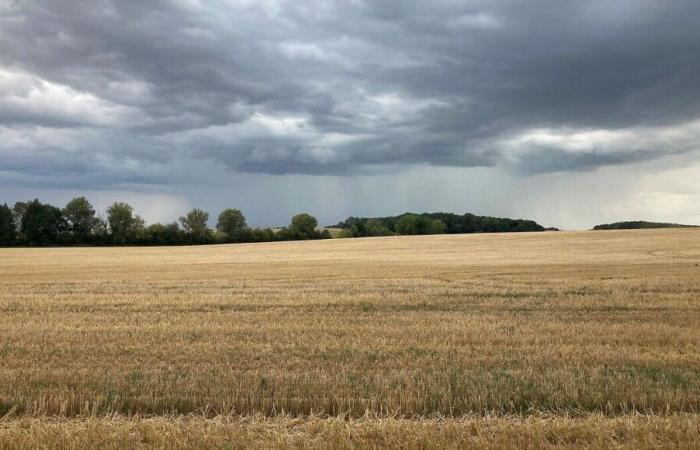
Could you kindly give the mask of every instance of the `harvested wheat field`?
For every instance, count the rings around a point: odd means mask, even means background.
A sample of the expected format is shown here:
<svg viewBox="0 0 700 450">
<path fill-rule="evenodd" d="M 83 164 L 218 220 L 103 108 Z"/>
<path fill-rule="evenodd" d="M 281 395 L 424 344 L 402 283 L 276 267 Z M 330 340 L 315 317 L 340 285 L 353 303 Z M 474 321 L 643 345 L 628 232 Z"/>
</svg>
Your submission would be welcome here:
<svg viewBox="0 0 700 450">
<path fill-rule="evenodd" d="M 0 249 L 0 447 L 72 448 L 77 447 L 347 448 L 580 447 L 697 447 L 700 434 L 700 231 L 693 229 L 397 237 L 188 247 Z"/>
</svg>

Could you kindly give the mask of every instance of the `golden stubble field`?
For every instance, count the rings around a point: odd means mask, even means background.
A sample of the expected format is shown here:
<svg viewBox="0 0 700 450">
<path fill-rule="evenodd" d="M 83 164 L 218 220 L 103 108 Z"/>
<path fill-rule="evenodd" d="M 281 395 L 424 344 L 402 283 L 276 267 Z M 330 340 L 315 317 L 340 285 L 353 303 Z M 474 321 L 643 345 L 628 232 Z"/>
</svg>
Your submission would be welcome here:
<svg viewBox="0 0 700 450">
<path fill-rule="evenodd" d="M 399 237 L 188 247 L 0 249 L 0 447 L 327 447 L 483 447 L 698 446 L 700 428 L 700 229 Z"/>
</svg>

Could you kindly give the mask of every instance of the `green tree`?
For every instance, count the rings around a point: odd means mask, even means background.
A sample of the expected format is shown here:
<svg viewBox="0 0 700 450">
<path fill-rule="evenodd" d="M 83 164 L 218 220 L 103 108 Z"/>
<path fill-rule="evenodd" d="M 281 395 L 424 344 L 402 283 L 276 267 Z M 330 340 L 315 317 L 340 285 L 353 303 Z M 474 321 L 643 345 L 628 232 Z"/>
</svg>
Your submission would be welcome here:
<svg viewBox="0 0 700 450">
<path fill-rule="evenodd" d="M 187 233 L 192 237 L 193 241 L 198 243 L 205 242 L 209 235 L 209 229 L 207 225 L 209 214 L 203 210 L 195 208 L 179 219 L 180 222 L 186 233 Z"/>
<path fill-rule="evenodd" d="M 5 204 L 0 205 L 0 245 L 6 246 L 16 244 L 16 229 L 12 209 Z"/>
<path fill-rule="evenodd" d="M 108 220 L 104 214 L 97 213 L 96 218 L 96 223 L 93 229 L 93 239 L 96 243 L 101 244 L 106 244 L 109 238 L 109 224 Z"/>
<path fill-rule="evenodd" d="M 164 224 L 158 223 L 148 226 L 146 230 L 149 237 L 150 238 L 149 243 L 153 245 L 177 245 L 185 242 L 185 238 L 177 222 L 172 222 L 174 223 Z"/>
<path fill-rule="evenodd" d="M 433 219 L 432 221 L 431 228 L 431 232 L 428 234 L 444 234 L 446 230 L 446 225 L 441 221 L 437 219 Z"/>
<path fill-rule="evenodd" d="M 355 237 L 352 230 L 347 229 L 343 229 L 337 234 L 337 238 L 351 238 Z"/>
<path fill-rule="evenodd" d="M 247 231 L 247 238 L 252 242 L 268 242 L 278 240 L 278 237 L 272 229 L 268 228 L 258 228 Z"/>
<path fill-rule="evenodd" d="M 396 222 L 395 227 L 396 233 L 402 235 L 415 235 L 438 234 L 443 234 L 445 231 L 445 226 L 443 222 L 439 220 L 415 214 L 405 214 Z"/>
<path fill-rule="evenodd" d="M 380 221 L 376 219 L 368 219 L 365 223 L 366 236 L 387 236 L 392 234 L 390 230 Z"/>
<path fill-rule="evenodd" d="M 57 243 L 61 232 L 65 231 L 66 227 L 65 221 L 60 209 L 54 206 L 47 204 L 42 204 L 37 198 L 27 204 L 22 216 L 21 225 L 21 230 L 26 239 L 29 244 L 38 245 L 48 245 Z"/>
<path fill-rule="evenodd" d="M 227 235 L 229 242 L 242 242 L 248 233 L 248 229 L 245 217 L 241 211 L 237 209 L 226 209 L 219 214 L 217 225 L 217 229 Z"/>
<path fill-rule="evenodd" d="M 402 235 L 413 235 L 418 234 L 418 216 L 414 214 L 406 214 L 399 218 L 394 227 L 397 234 Z"/>
<path fill-rule="evenodd" d="M 121 202 L 115 202 L 107 209 L 107 220 L 112 238 L 112 242 L 116 244 L 123 244 L 134 243 L 143 230 L 144 226 L 144 221 L 137 215 L 133 215 L 133 209 L 129 204 Z"/>
<path fill-rule="evenodd" d="M 70 201 L 63 210 L 63 214 L 68 224 L 68 229 L 73 235 L 75 241 L 79 243 L 84 243 L 88 242 L 98 224 L 95 210 L 88 200 L 84 197 L 77 197 Z"/>
<path fill-rule="evenodd" d="M 301 239 L 313 238 L 317 233 L 316 228 L 318 224 L 316 218 L 306 213 L 296 214 L 292 219 L 289 228 L 291 232 L 297 235 Z"/>
<path fill-rule="evenodd" d="M 138 215 L 134 215 L 134 220 L 132 228 L 132 235 L 131 244 L 150 244 L 150 238 L 148 233 L 146 229 L 145 220 Z"/>
</svg>

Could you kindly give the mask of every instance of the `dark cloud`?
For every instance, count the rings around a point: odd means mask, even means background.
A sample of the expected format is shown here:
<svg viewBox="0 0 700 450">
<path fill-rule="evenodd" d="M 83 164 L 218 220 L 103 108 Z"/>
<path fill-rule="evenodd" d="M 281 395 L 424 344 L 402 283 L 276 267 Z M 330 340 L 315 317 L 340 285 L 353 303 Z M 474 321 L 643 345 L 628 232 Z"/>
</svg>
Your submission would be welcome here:
<svg viewBox="0 0 700 450">
<path fill-rule="evenodd" d="M 663 1 L 647 0 L 568 2 L 554 0 L 518 1 L 316 1 L 300 2 L 264 1 L 130 0 L 0 1 L 0 126 L 23 142 L 7 141 L 0 146 L 0 171 L 105 172 L 105 184 L 123 177 L 169 183 L 149 167 L 174 161 L 207 159 L 234 172 L 247 172 L 351 175 L 387 171 L 410 166 L 503 167 L 521 174 L 589 170 L 608 165 L 620 165 L 695 150 L 700 106 L 700 4 L 696 1 Z M 53 142 L 50 129 L 73 131 L 69 145 Z M 61 163 L 48 164 L 37 155 L 42 151 Z M 654 140 L 661 129 L 665 138 Z"/>
<path fill-rule="evenodd" d="M 589 151 L 581 151 L 573 153 L 566 153 L 555 147 L 544 147 L 531 147 L 518 159 L 518 168 L 526 173 L 543 173 L 573 171 L 584 171 L 593 169 L 597 167 L 628 164 L 654 159 L 668 153 L 664 150 L 636 149 L 630 152 L 621 151 L 603 152 L 596 148 Z"/>
</svg>

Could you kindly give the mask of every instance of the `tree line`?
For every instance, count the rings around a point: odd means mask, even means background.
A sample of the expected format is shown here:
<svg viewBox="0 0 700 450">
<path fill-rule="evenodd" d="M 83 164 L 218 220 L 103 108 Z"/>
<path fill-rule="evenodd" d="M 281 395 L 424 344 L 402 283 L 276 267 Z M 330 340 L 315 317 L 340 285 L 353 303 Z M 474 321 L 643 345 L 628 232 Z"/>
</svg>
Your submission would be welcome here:
<svg viewBox="0 0 700 450">
<path fill-rule="evenodd" d="M 462 215 L 438 212 L 418 214 L 410 213 L 394 216 L 374 218 L 365 218 L 351 217 L 335 225 L 336 228 L 342 228 L 341 236 L 352 237 L 372 236 L 426 234 L 443 234 L 513 232 L 542 231 L 546 229 L 534 221 L 521 219 L 500 218 L 485 216 L 478 216 L 468 213 Z"/>
<path fill-rule="evenodd" d="M 637 229 L 660 228 L 696 228 L 699 226 L 693 225 L 688 225 L 673 223 L 665 223 L 641 221 L 626 221 L 622 222 L 618 222 L 593 226 L 593 230 L 605 230 L 628 229 Z"/>
<path fill-rule="evenodd" d="M 135 213 L 131 205 L 123 202 L 115 202 L 107 209 L 105 214 L 98 214 L 92 204 L 84 197 L 76 197 L 62 208 L 35 200 L 27 202 L 17 202 L 12 208 L 6 204 L 0 205 L 0 246 L 25 245 L 45 246 L 52 245 L 180 245 L 320 239 L 331 238 L 327 230 L 319 231 L 317 220 L 306 212 L 293 216 L 288 227 L 276 230 L 269 228 L 249 228 L 242 212 L 237 209 L 226 209 L 219 214 L 215 230 L 208 227 L 209 213 L 196 207 L 173 223 L 146 225 L 145 221 Z"/>
</svg>

